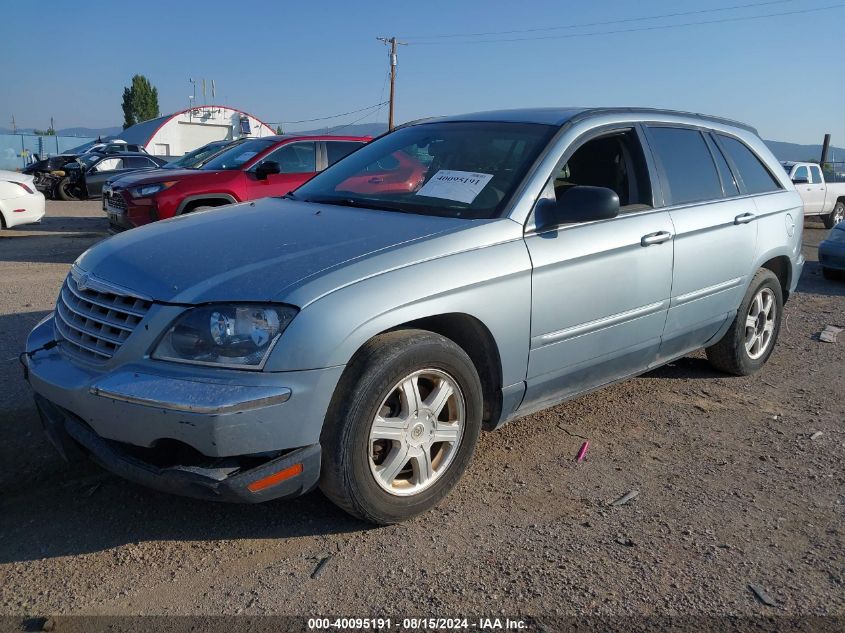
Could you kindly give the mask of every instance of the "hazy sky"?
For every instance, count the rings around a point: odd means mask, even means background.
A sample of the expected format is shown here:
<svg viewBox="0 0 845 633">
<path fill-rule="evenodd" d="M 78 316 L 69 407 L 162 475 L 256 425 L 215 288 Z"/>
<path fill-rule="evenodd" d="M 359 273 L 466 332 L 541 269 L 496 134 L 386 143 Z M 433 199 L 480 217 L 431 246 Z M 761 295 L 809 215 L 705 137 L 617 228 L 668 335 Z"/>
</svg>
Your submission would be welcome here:
<svg viewBox="0 0 845 633">
<path fill-rule="evenodd" d="M 13 113 L 19 127 L 46 127 L 53 116 L 57 127 L 118 125 L 122 122 L 121 93 L 134 73 L 144 74 L 157 86 L 162 113 L 185 109 L 191 89 L 188 77 L 216 79 L 218 103 L 243 109 L 269 122 L 309 119 L 365 107 L 386 99 L 387 50 L 375 37 L 396 34 L 411 43 L 400 48 L 397 90 L 397 120 L 497 108 L 558 105 L 630 105 L 675 108 L 733 117 L 757 126 L 764 138 L 805 143 L 819 143 L 824 132 L 832 132 L 834 143 L 845 144 L 845 92 L 841 54 L 834 58 L 845 19 L 845 3 L 834 0 L 702 0 L 698 2 L 659 0 L 579 2 L 522 0 L 302 2 L 219 2 L 215 1 L 77 2 L 4 2 L 0 43 L 0 127 L 9 127 Z M 427 38 L 435 34 L 500 33 L 475 37 Z M 370 114 L 361 122 L 386 121 L 386 110 Z M 327 121 L 332 125 L 357 120 L 360 114 Z M 288 130 L 318 127 L 320 122 L 285 126 Z M 789 14 L 747 21 L 735 19 L 775 13 Z M 711 23 L 664 29 L 655 27 L 692 22 Z M 687 14 L 648 20 L 636 18 L 679 13 Z M 469 43 L 476 40 L 518 40 Z M 714 9 L 752 5 L 724 11 Z"/>
</svg>

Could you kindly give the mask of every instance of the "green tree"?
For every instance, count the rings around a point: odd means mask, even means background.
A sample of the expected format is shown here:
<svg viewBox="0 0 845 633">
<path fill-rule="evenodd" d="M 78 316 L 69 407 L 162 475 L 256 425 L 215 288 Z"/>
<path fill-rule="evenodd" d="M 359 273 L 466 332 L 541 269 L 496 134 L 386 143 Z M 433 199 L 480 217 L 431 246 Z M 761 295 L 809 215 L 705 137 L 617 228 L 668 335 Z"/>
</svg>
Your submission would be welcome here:
<svg viewBox="0 0 845 633">
<path fill-rule="evenodd" d="M 125 129 L 140 122 L 155 118 L 159 115 L 158 93 L 156 89 L 145 76 L 135 74 L 132 79 L 131 87 L 124 87 L 122 106 L 124 117 L 123 129 Z"/>
<path fill-rule="evenodd" d="M 284 133 L 281 125 L 277 125 L 275 131 L 277 135 L 283 135 Z"/>
</svg>

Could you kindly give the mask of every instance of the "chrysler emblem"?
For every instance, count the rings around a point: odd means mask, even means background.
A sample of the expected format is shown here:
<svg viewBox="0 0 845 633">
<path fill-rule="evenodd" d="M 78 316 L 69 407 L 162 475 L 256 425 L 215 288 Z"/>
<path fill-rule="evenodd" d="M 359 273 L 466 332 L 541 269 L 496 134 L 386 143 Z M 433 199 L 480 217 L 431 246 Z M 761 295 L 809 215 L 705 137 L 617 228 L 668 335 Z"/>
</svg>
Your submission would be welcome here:
<svg viewBox="0 0 845 633">
<path fill-rule="evenodd" d="M 79 290 L 84 291 L 88 289 L 89 279 L 89 274 L 86 273 L 79 276 L 77 280 L 77 286 Z"/>
</svg>

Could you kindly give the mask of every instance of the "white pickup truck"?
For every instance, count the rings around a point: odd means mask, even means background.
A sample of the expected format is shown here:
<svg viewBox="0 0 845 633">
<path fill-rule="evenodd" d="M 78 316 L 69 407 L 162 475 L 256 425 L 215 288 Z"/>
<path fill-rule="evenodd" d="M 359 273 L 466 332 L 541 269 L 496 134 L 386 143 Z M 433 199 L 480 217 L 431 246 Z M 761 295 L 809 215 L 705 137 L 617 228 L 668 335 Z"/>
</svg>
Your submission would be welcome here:
<svg viewBox="0 0 845 633">
<path fill-rule="evenodd" d="M 831 228 L 845 218 L 845 182 L 826 182 L 823 174 L 818 164 L 801 162 L 781 162 L 784 168 L 794 184 L 804 203 L 804 216 L 821 216 L 826 228 Z"/>
</svg>

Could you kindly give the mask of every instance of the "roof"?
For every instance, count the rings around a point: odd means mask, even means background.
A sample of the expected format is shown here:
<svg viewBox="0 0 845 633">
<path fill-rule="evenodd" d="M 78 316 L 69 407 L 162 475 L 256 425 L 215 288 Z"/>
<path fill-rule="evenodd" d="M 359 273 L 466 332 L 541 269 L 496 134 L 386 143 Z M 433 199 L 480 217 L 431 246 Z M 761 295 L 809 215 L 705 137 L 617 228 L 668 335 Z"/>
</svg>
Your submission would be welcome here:
<svg viewBox="0 0 845 633">
<path fill-rule="evenodd" d="M 586 118 L 606 114 L 635 114 L 645 117 L 660 115 L 669 115 L 703 120 L 738 127 L 756 133 L 754 128 L 737 121 L 704 114 L 662 109 L 621 107 L 599 107 L 595 108 L 573 107 L 552 107 L 548 108 L 530 108 L 488 111 L 436 118 L 430 120 L 443 121 L 488 121 L 533 123 L 560 126 Z"/>
</svg>

